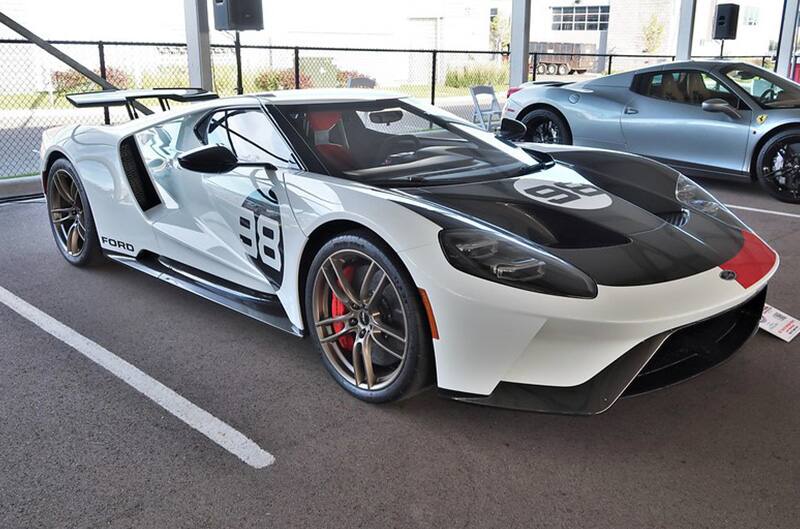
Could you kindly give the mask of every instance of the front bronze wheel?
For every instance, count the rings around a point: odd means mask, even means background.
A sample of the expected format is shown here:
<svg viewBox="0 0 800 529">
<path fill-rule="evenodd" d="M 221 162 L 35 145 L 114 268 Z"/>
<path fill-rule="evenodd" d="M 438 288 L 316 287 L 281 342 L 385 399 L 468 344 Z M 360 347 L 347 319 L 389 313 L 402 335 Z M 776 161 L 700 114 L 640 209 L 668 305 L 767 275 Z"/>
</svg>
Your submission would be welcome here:
<svg viewBox="0 0 800 529">
<path fill-rule="evenodd" d="M 309 331 L 319 350 L 325 367 L 336 381 L 351 394 L 363 400 L 378 402 L 393 400 L 409 394 L 428 383 L 430 374 L 431 338 L 418 293 L 406 271 L 384 243 L 367 232 L 355 232 L 334 238 L 321 248 L 310 268 L 306 291 L 306 308 Z"/>
</svg>

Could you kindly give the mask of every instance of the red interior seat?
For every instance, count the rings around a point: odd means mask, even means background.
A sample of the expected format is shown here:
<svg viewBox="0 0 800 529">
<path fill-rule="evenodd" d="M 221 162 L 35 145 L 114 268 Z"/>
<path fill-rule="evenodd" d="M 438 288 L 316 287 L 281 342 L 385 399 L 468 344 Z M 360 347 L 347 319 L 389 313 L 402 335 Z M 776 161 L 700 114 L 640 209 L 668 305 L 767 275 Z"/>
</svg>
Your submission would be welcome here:
<svg viewBox="0 0 800 529">
<path fill-rule="evenodd" d="M 355 165 L 352 155 L 346 147 L 340 144 L 331 142 L 330 136 L 330 132 L 336 125 L 340 123 L 342 117 L 340 112 L 330 111 L 309 112 L 308 119 L 309 126 L 313 134 L 313 138 L 316 150 L 326 161 L 334 165 L 337 169 L 344 170 L 354 169 Z"/>
</svg>

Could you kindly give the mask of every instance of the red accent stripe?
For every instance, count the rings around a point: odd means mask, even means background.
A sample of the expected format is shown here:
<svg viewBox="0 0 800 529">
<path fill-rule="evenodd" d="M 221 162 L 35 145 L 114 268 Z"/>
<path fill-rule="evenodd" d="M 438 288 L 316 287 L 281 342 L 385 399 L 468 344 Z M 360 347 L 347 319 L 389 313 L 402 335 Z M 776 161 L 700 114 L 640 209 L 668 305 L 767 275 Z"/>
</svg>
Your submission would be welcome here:
<svg viewBox="0 0 800 529">
<path fill-rule="evenodd" d="M 736 280 L 743 288 L 748 288 L 765 276 L 773 267 L 777 258 L 777 254 L 752 232 L 742 230 L 742 235 L 744 239 L 744 244 L 738 253 L 731 259 L 719 266 L 724 270 L 729 270 L 736 273 Z"/>
</svg>

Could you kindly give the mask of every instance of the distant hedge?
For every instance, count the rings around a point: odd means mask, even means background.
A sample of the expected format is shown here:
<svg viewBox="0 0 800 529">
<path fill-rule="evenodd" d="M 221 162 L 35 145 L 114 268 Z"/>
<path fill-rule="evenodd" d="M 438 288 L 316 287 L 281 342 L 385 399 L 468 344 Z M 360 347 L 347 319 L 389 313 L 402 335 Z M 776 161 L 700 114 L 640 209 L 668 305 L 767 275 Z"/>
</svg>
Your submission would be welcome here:
<svg viewBox="0 0 800 529">
<path fill-rule="evenodd" d="M 70 93 L 94 90 L 98 89 L 95 83 L 75 70 L 64 70 L 51 72 L 51 80 L 54 91 L 58 93 Z M 106 77 L 107 81 L 119 88 L 128 88 L 132 86 L 131 78 L 125 71 L 115 68 L 106 68 Z M 94 71 L 99 75 L 99 71 Z"/>
<path fill-rule="evenodd" d="M 256 76 L 254 83 L 259 90 L 267 91 L 293 89 L 296 88 L 295 83 L 295 73 L 293 68 L 286 68 L 284 69 L 272 69 L 264 70 Z M 310 77 L 306 74 L 300 71 L 299 80 L 300 88 L 310 88 L 312 85 Z"/>
<path fill-rule="evenodd" d="M 445 78 L 445 85 L 457 88 L 466 88 L 478 85 L 489 85 L 493 86 L 502 85 L 507 85 L 509 80 L 507 66 L 496 65 L 492 64 L 474 64 L 457 68 L 448 69 Z"/>
<path fill-rule="evenodd" d="M 319 60 L 319 58 L 308 58 L 318 60 L 317 64 L 302 63 L 299 74 L 299 80 L 300 88 L 321 87 L 346 87 L 348 79 L 356 77 L 369 77 L 365 74 L 351 70 L 338 70 L 329 59 Z M 256 77 L 254 82 L 256 87 L 261 90 L 267 91 L 289 89 L 295 89 L 295 73 L 293 67 L 284 69 L 270 69 L 260 72 Z"/>
</svg>

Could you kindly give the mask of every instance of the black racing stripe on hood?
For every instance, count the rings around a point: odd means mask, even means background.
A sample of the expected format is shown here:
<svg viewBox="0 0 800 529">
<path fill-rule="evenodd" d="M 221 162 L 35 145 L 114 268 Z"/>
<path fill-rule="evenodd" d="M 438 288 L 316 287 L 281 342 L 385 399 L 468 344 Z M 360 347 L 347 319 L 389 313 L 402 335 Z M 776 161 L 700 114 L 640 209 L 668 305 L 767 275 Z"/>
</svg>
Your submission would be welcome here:
<svg viewBox="0 0 800 529">
<path fill-rule="evenodd" d="M 637 200 L 636 186 L 620 191 L 626 198 L 610 192 L 611 205 L 598 209 L 580 210 L 548 205 L 531 199 L 520 193 L 514 185 L 518 177 L 487 182 L 405 188 L 396 191 L 413 199 L 397 201 L 446 229 L 465 226 L 459 216 L 508 232 L 536 244 L 580 269 L 600 284 L 610 286 L 633 286 L 657 283 L 683 278 L 712 269 L 736 255 L 744 243 L 740 230 L 698 212 L 687 213 L 682 226 L 678 227 L 664 220 L 669 212 L 681 211 L 681 204 L 657 191 L 657 187 L 644 187 L 642 206 L 626 199 Z M 600 177 L 589 180 L 599 187 Z M 669 191 L 674 197 L 674 177 Z M 608 187 L 621 188 L 623 184 Z"/>
</svg>

